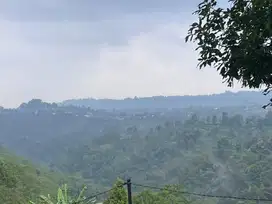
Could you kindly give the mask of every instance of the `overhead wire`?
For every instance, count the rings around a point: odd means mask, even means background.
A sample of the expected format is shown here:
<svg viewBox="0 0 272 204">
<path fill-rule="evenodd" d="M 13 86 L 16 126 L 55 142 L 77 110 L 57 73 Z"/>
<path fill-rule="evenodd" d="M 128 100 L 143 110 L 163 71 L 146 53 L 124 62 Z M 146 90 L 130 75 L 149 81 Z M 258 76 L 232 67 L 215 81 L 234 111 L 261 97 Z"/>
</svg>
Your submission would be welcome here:
<svg viewBox="0 0 272 204">
<path fill-rule="evenodd" d="M 83 199 L 76 202 L 74 203 L 77 204 L 78 204 L 84 201 L 92 200 L 92 199 L 96 198 L 96 197 L 110 192 L 111 191 L 116 187 L 118 187 L 116 188 L 122 187 L 128 183 L 126 182 L 123 183 L 112 188 L 111 189 L 96 193 L 96 194 L 89 196 Z"/>
<path fill-rule="evenodd" d="M 155 190 L 159 190 L 163 191 L 164 190 L 173 193 L 177 193 L 191 195 L 203 197 L 215 198 L 226 199 L 241 200 L 250 201 L 267 202 L 272 201 L 272 199 L 260 198 L 241 197 L 235 196 L 229 196 L 217 195 L 198 193 L 186 191 L 181 191 L 172 189 L 168 189 L 161 187 L 154 186 L 141 184 L 137 183 L 131 182 L 132 187 L 133 186 L 146 188 Z M 93 195 L 87 197 L 79 201 L 75 202 L 75 204 L 78 204 L 84 201 L 89 201 L 97 197 L 98 196 L 105 194 L 113 190 L 116 186 L 114 187 L 108 190 L 97 193 Z M 117 186 L 118 187 L 122 187 L 128 184 L 125 182 L 120 185 Z"/>
<path fill-rule="evenodd" d="M 140 184 L 134 183 L 132 181 L 132 185 L 140 187 L 142 187 L 157 190 L 165 190 L 169 192 L 176 193 L 191 195 L 193 195 L 203 197 L 217 198 L 226 199 L 244 200 L 251 201 L 272 201 L 272 199 L 258 198 L 249 198 L 245 197 L 229 196 L 216 195 L 206 194 L 196 193 L 194 192 L 182 191 L 167 189 L 159 187 L 147 185 Z"/>
</svg>

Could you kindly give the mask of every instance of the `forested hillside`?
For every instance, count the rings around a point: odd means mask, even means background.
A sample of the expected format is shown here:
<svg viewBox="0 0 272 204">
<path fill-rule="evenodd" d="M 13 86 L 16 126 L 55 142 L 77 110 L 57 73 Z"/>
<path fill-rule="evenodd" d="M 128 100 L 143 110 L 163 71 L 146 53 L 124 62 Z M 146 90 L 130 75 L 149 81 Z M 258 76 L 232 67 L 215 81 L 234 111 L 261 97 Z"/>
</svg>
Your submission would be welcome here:
<svg viewBox="0 0 272 204">
<path fill-rule="evenodd" d="M 61 172 L 71 176 L 93 188 L 102 189 L 110 187 L 115 182 L 117 177 L 125 179 L 130 176 L 134 182 L 142 184 L 162 187 L 167 184 L 182 186 L 188 191 L 209 194 L 267 198 L 272 199 L 272 162 L 271 158 L 272 144 L 272 113 L 257 106 L 252 105 L 220 107 L 194 107 L 171 110 L 138 110 L 124 111 L 96 110 L 89 108 L 69 106 L 63 106 L 45 103 L 39 100 L 33 100 L 22 105 L 17 109 L 2 109 L 0 116 L 0 141 L 2 145 L 32 160 L 38 164 L 46 165 L 52 173 Z M 135 192 L 140 192 L 143 188 L 136 188 Z M 221 201 L 227 203 L 231 201 Z"/>
<path fill-rule="evenodd" d="M 188 96 L 164 96 L 142 97 L 128 98 L 123 100 L 103 99 L 75 99 L 67 100 L 61 103 L 63 105 L 72 105 L 90 107 L 94 109 L 105 109 L 109 110 L 114 109 L 124 110 L 137 109 L 147 109 L 151 110 L 158 109 L 167 109 L 184 108 L 200 106 L 220 107 L 233 106 L 256 105 L 262 106 L 268 102 L 269 98 L 265 96 L 260 92 L 250 91 L 242 91 L 235 93 L 231 92 L 227 92 L 219 94 L 206 95 Z"/>
<path fill-rule="evenodd" d="M 271 173 L 272 169 L 271 160 L 271 144 L 272 118 L 270 113 L 264 119 L 256 118 L 244 118 L 238 115 L 230 117 L 225 112 L 221 118 L 210 117 L 205 120 L 199 120 L 197 116 L 193 115 L 191 119 L 182 123 L 176 122 L 168 122 L 163 125 L 159 125 L 153 128 L 145 135 L 139 135 L 136 129 L 128 129 L 126 136 L 114 135 L 106 135 L 96 139 L 92 140 L 88 143 L 80 144 L 76 147 L 70 148 L 66 153 L 66 160 L 59 159 L 58 163 L 63 162 L 63 166 L 59 167 L 64 171 L 73 172 L 80 172 L 85 179 L 90 179 L 94 182 L 99 184 L 108 185 L 113 182 L 117 176 L 125 177 L 130 176 L 138 183 L 153 185 L 176 184 L 182 184 L 187 189 L 191 191 L 221 195 L 230 195 L 250 197 L 255 196 L 266 197 L 271 199 Z"/>
<path fill-rule="evenodd" d="M 36 96 L 52 102 L 46 102 L 36 98 L 10 109 L 0 106 L 0 204 L 268 204 L 272 202 L 272 0 L 221 0 L 161 1 L 155 0 L 141 1 L 82 1 L 0 0 L 1 53 L 0 57 L 1 71 L 0 103 L 11 107 L 23 100 Z M 72 98 L 86 96 L 131 97 L 122 99 Z M 251 91 L 229 92 L 240 87 Z M 173 96 L 174 93 L 189 93 L 184 96 Z M 206 70 L 210 72 L 200 73 L 196 69 Z M 153 94 L 168 94 L 172 96 L 159 95 L 149 96 Z M 202 93 L 209 95 L 189 95 Z M 185 44 L 193 41 L 193 45 Z"/>
<path fill-rule="evenodd" d="M 46 194 L 48 193 L 53 195 L 58 187 L 62 182 L 68 182 L 73 188 L 73 184 L 71 183 L 72 179 L 66 179 L 69 178 L 59 173 L 54 173 L 50 172 L 44 168 L 39 167 L 35 166 L 30 162 L 24 159 L 17 157 L 13 155 L 5 149 L 0 148 L 0 202 L 6 204 L 29 203 L 30 200 L 35 201 L 40 194 Z"/>
</svg>

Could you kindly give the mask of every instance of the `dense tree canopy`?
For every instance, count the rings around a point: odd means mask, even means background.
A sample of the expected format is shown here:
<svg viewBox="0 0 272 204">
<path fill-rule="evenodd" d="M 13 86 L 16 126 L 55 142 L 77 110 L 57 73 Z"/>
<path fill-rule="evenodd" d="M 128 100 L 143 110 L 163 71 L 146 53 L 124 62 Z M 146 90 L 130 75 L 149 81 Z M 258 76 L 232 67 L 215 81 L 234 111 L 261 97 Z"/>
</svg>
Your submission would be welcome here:
<svg viewBox="0 0 272 204">
<path fill-rule="evenodd" d="M 88 186 L 86 197 L 113 188 L 110 192 L 96 197 L 97 201 L 102 201 L 106 199 L 106 203 L 127 204 L 126 186 L 117 189 L 119 180 L 112 186 L 117 177 L 124 179 L 132 177 L 132 191 L 134 204 L 148 203 L 168 204 L 187 203 L 187 200 L 194 204 L 201 202 L 203 198 L 176 192 L 185 191 L 215 195 L 249 197 L 272 199 L 272 161 L 271 157 L 272 149 L 272 113 L 253 105 L 240 107 L 233 106 L 223 107 L 218 106 L 214 107 L 205 106 L 171 110 L 165 109 L 160 109 L 156 111 L 144 110 L 130 111 L 113 111 L 93 110 L 81 107 L 54 107 L 49 104 L 31 104 L 15 110 L 2 110 L 0 114 L 0 144 L 51 169 L 45 174 L 42 168 L 29 168 L 27 164 L 18 162 L 12 163 L 5 154 L 1 161 L 2 152 L 0 150 L 0 203 L 10 196 L 11 188 L 18 189 L 24 199 L 32 198 L 34 202 L 37 194 L 45 195 L 49 192 L 53 201 L 56 194 L 50 191 L 57 189 L 57 184 L 67 181 L 72 191 L 67 194 L 73 198 L 79 194 L 73 189 L 80 189 L 83 181 Z M 204 201 L 207 203 L 236 204 L 239 201 L 215 198 Z M 51 176 L 56 175 L 51 184 L 45 186 Z M 37 190 L 32 194 L 33 185 L 23 179 L 35 184 Z M 160 189 L 147 188 L 146 186 L 156 186 Z M 69 178 L 61 179 L 63 175 L 69 175 Z M 27 190 L 22 184 L 27 184 Z"/>
<path fill-rule="evenodd" d="M 225 81 L 229 86 L 233 85 L 234 80 L 238 80 L 244 87 L 255 88 L 264 88 L 266 94 L 271 90 L 272 80 L 272 0 L 229 0 L 230 6 L 225 8 L 218 5 L 218 1 L 214 0 L 204 0 L 198 7 L 194 14 L 198 15 L 198 21 L 193 23 L 190 27 L 186 41 L 192 41 L 197 42 L 197 49 L 199 52 L 199 67 L 202 68 L 208 66 L 212 66 L 218 70 Z"/>
</svg>

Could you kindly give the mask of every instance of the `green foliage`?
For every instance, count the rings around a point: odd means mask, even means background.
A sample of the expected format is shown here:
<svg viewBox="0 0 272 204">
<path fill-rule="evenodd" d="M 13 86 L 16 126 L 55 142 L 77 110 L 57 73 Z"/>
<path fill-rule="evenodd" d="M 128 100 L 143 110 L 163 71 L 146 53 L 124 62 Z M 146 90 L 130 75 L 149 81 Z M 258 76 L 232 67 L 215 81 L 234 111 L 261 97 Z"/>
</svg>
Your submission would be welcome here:
<svg viewBox="0 0 272 204">
<path fill-rule="evenodd" d="M 77 198 L 72 198 L 72 197 L 68 195 L 68 191 L 66 183 L 65 185 L 58 189 L 56 203 L 54 200 L 56 199 L 52 199 L 50 195 L 48 193 L 48 196 L 40 195 L 40 199 L 39 203 L 42 204 L 80 204 L 95 203 L 96 200 L 94 199 L 87 199 L 84 195 L 84 193 L 86 189 L 86 187 L 83 188 L 79 194 Z M 37 204 L 37 203 L 30 201 L 30 204 Z"/>
<path fill-rule="evenodd" d="M 161 204 L 187 204 L 192 203 L 194 202 L 190 201 L 186 198 L 180 193 L 181 191 L 182 193 L 183 189 L 180 185 L 166 185 L 163 190 L 157 192 L 153 192 L 149 190 L 145 190 L 133 197 L 133 203 L 138 204 L 154 204 L 152 203 Z"/>
<path fill-rule="evenodd" d="M 36 168 L 27 161 L 14 161 L 10 155 L 1 152 L 0 167 L 1 180 L 0 203 L 8 203 L 31 200 L 39 204 L 38 195 L 55 195 L 53 191 L 59 187 L 59 181 L 64 177 L 71 189 L 80 189 L 82 180 L 92 187 L 87 189 L 86 195 L 93 195 L 92 185 L 96 187 L 98 192 L 108 189 L 116 180 L 117 176 L 123 177 L 131 176 L 136 183 L 162 187 L 168 184 L 179 184 L 171 187 L 181 189 L 180 184 L 188 191 L 221 195 L 226 195 L 250 197 L 272 198 L 272 161 L 271 157 L 272 145 L 272 113 L 265 114 L 267 110 L 245 107 L 205 108 L 201 107 L 181 110 L 144 113 L 119 113 L 115 111 L 92 117 L 69 115 L 57 112 L 55 116 L 48 110 L 36 117 L 33 113 L 16 111 L 11 113 L 0 114 L 0 118 L 4 121 L 4 126 L 1 122 L 1 140 L 7 141 L 8 145 L 23 153 L 35 154 L 34 160 L 50 166 L 51 172 Z M 133 189 L 135 202 L 142 202 L 142 198 L 136 196 L 143 195 L 146 203 L 156 202 L 167 203 L 171 200 L 181 203 L 187 202 L 198 203 L 201 198 L 171 192 L 167 190 L 156 192 L 142 192 L 143 189 Z M 106 202 L 127 202 L 125 189 L 116 188 L 110 193 Z M 104 116 L 103 121 L 111 122 L 111 127 L 91 132 L 88 125 L 99 123 Z M 58 127 L 58 121 L 62 121 L 61 134 L 55 130 L 46 134 L 42 131 L 52 126 Z M 29 125 L 25 128 L 21 128 L 19 133 L 13 131 L 21 120 L 28 121 Z M 211 199 L 206 199 L 205 203 L 229 203 L 229 200 Z M 76 128 L 68 125 L 79 118 Z M 69 174 L 69 178 L 56 173 L 60 171 Z M 74 198 L 75 192 L 68 192 L 69 197 Z M 40 139 L 45 142 L 36 144 L 36 139 Z M 53 202 L 57 202 L 57 197 L 52 197 Z M 9 129 L 10 121 L 15 121 Z M 99 200 L 103 200 L 104 196 L 98 196 Z M 93 114 L 100 114 L 104 111 L 98 113 L 94 110 Z M 39 130 L 44 133 L 39 135 Z M 8 139 L 12 134 L 12 140 Z M 26 140 L 22 140 L 22 134 Z M 74 119 L 67 123 L 72 118 Z"/>
<path fill-rule="evenodd" d="M 109 194 L 108 198 L 102 203 L 104 204 L 127 204 L 127 193 L 123 186 L 124 183 L 125 182 L 120 179 L 118 179 L 114 185 L 112 189 Z"/>
<path fill-rule="evenodd" d="M 198 7 L 194 14 L 198 15 L 198 22 L 192 23 L 185 41 L 196 41 L 199 54 L 199 67 L 212 66 L 217 69 L 229 85 L 232 86 L 235 79 L 241 82 L 243 86 L 254 88 L 261 88 L 265 85 L 267 93 L 271 88 L 272 80 L 271 76 L 272 70 L 272 21 L 272 0 L 229 0 L 231 7 L 219 7 L 217 0 L 204 0 Z"/>
<path fill-rule="evenodd" d="M 152 192 L 148 190 L 145 190 L 138 194 L 133 196 L 133 203 L 138 204 L 155 204 L 153 203 L 162 204 L 185 204 L 194 203 L 189 201 L 179 193 L 182 188 L 178 185 L 167 185 L 164 189 L 158 192 Z M 58 189 L 57 200 L 55 203 L 49 194 L 46 198 L 46 196 L 40 196 L 40 200 L 39 204 L 79 204 L 96 203 L 96 199 L 87 200 L 83 195 L 85 189 L 84 188 L 76 199 L 72 199 L 67 193 L 67 187 L 65 184 L 63 187 Z M 109 195 L 107 199 L 102 204 L 127 204 L 127 193 L 123 186 L 124 181 L 118 179 L 111 190 Z M 30 202 L 30 204 L 38 204 L 34 202 Z"/>
<path fill-rule="evenodd" d="M 29 200 L 36 200 L 37 196 L 42 193 L 53 193 L 53 189 L 57 189 L 58 185 L 61 180 L 65 181 L 65 177 L 59 174 L 55 173 L 54 174 L 43 169 L 38 170 L 30 162 L 26 161 L 14 156 L 1 147 L 0 149 L 0 203 L 11 204 L 18 203 L 18 204 L 22 203 L 23 204 L 28 203 Z M 40 172 L 39 174 L 36 172 Z"/>
<path fill-rule="evenodd" d="M 107 186 L 115 180 L 115 175 L 126 175 L 126 171 L 138 183 L 163 186 L 168 183 L 183 184 L 187 191 L 200 192 L 206 192 L 211 194 L 224 195 L 231 195 L 249 197 L 261 197 L 270 198 L 272 178 L 272 167 L 271 163 L 272 139 L 271 135 L 272 127 L 270 122 L 272 118 L 269 112 L 265 118 L 245 118 L 240 115 L 233 115 L 226 112 L 218 115 L 217 124 L 207 123 L 206 117 L 202 118 L 194 115 L 184 122 L 168 121 L 151 129 L 145 133 L 145 135 L 124 136 L 125 132 L 118 137 L 114 135 L 115 140 L 108 140 L 109 135 L 102 136 L 96 139 L 91 139 L 87 147 L 85 143 L 75 148 L 67 154 L 69 164 L 76 164 L 82 173 L 91 170 L 95 176 L 89 175 L 85 177 L 102 185 Z M 144 195 L 145 202 L 158 202 L 165 203 L 170 202 L 162 192 L 144 192 L 139 194 L 134 198 L 136 202 L 142 202 L 143 197 L 136 197 L 139 195 Z M 107 202 L 126 202 L 126 194 L 124 188 L 116 188 L 111 194 Z M 170 197 L 183 203 L 181 195 L 171 193 Z M 190 200 L 184 195 L 188 202 L 197 202 L 198 198 L 191 197 Z M 135 193 L 140 192 L 144 189 L 135 189 Z M 182 191 L 179 185 L 174 187 Z M 84 157 L 83 160 L 75 159 Z M 216 201 L 211 200 L 212 204 Z M 210 118 L 214 118 L 211 114 Z"/>
</svg>

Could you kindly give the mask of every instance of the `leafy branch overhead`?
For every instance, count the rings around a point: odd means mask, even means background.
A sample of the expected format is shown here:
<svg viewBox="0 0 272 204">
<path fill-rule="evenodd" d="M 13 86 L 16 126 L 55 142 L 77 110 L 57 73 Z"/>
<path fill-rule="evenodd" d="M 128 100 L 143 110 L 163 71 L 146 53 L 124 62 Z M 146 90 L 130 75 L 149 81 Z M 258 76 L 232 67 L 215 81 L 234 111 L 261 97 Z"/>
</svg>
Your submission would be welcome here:
<svg viewBox="0 0 272 204">
<path fill-rule="evenodd" d="M 199 53 L 198 65 L 200 69 L 207 66 L 211 66 L 217 69 L 224 80 L 229 86 L 233 86 L 234 79 L 240 81 L 243 87 L 256 88 L 264 88 L 264 94 L 270 93 L 272 82 L 272 0 L 229 0 L 228 5 L 230 6 L 224 8 L 219 6 L 217 0 L 205 0 L 197 6 L 199 8 L 193 13 L 198 16 L 198 21 L 193 23 L 190 27 L 186 38 L 186 42 L 191 41 L 196 42 Z"/>
</svg>

